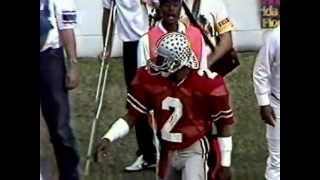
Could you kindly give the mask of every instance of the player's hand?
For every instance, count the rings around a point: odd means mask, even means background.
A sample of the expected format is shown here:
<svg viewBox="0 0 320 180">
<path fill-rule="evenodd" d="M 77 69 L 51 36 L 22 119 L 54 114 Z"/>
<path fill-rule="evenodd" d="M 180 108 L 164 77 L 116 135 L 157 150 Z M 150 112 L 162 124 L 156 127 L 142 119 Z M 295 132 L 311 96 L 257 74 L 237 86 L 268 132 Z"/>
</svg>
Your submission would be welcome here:
<svg viewBox="0 0 320 180">
<path fill-rule="evenodd" d="M 231 180 L 232 176 L 232 174 L 231 167 L 220 167 L 220 169 L 217 175 L 217 179 L 220 180 Z"/>
<path fill-rule="evenodd" d="M 110 157 L 109 147 L 111 146 L 111 142 L 108 139 L 104 138 L 102 139 L 101 139 L 97 146 L 94 158 L 96 162 L 100 163 L 104 161 L 107 157 Z"/>
<path fill-rule="evenodd" d="M 69 68 L 66 78 L 66 88 L 69 90 L 71 90 L 75 88 L 79 85 L 80 81 L 80 71 L 79 66 L 75 61 L 70 63 L 68 68 Z"/>
<path fill-rule="evenodd" d="M 109 58 L 110 54 L 109 50 L 108 52 L 107 50 L 106 53 L 104 57 L 103 56 L 103 51 L 99 53 L 98 56 L 98 60 L 100 61 L 105 60 L 105 63 L 108 63 L 111 58 Z"/>
<path fill-rule="evenodd" d="M 272 107 L 269 105 L 265 105 L 267 106 L 260 106 L 260 112 L 262 120 L 267 124 L 271 125 L 273 128 L 275 125 L 275 121 L 276 119 L 275 114 Z"/>
</svg>

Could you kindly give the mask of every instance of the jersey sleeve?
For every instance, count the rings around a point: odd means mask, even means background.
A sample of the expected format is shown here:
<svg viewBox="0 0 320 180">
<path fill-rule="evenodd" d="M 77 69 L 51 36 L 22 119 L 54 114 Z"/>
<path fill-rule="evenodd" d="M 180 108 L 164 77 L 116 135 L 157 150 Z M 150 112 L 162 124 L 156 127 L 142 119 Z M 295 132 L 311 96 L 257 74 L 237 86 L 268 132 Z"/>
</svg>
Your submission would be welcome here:
<svg viewBox="0 0 320 180">
<path fill-rule="evenodd" d="M 144 85 L 143 78 L 143 77 L 139 71 L 139 69 L 136 76 L 133 80 L 131 85 L 131 89 L 129 91 L 127 95 L 127 103 L 128 113 L 136 117 L 139 117 L 148 113 L 151 109 L 151 104 L 153 104 L 149 101 L 151 100 L 149 94 Z"/>
<path fill-rule="evenodd" d="M 210 115 L 212 122 L 222 125 L 226 125 L 233 124 L 234 122 L 234 117 L 232 108 L 230 104 L 229 93 L 225 84 L 222 84 L 210 92 L 209 99 L 210 107 Z"/>
<path fill-rule="evenodd" d="M 210 8 L 211 7 L 212 7 L 211 14 L 214 16 L 216 29 L 218 33 L 218 34 L 222 34 L 226 32 L 232 31 L 234 28 L 234 26 L 229 16 L 225 5 L 223 1 L 221 0 L 211 0 Z"/>
<path fill-rule="evenodd" d="M 75 27 L 77 23 L 77 13 L 76 6 L 74 0 L 55 0 L 54 2 L 55 13 L 59 30 L 70 29 L 76 28 Z"/>
</svg>

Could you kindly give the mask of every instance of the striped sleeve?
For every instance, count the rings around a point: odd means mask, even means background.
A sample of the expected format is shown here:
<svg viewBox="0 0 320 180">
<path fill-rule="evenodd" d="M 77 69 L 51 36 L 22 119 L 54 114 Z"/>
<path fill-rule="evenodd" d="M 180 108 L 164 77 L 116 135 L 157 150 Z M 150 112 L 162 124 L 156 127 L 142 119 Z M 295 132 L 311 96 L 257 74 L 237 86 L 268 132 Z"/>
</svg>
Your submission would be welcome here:
<svg viewBox="0 0 320 180">
<path fill-rule="evenodd" d="M 138 112 L 143 114 L 147 114 L 148 110 L 143 104 L 132 95 L 129 93 L 128 93 L 127 98 L 127 102 L 130 107 L 131 107 L 132 111 L 133 109 Z"/>
<path fill-rule="evenodd" d="M 55 0 L 55 8 L 57 21 L 58 27 L 60 30 L 67 29 L 74 29 L 77 23 L 77 13 L 76 6 L 74 0 Z"/>
<path fill-rule="evenodd" d="M 212 122 L 213 120 L 214 122 L 219 120 L 222 119 L 228 119 L 233 117 L 233 113 L 231 108 L 227 108 L 227 110 L 221 110 L 216 113 L 211 115 Z"/>
<path fill-rule="evenodd" d="M 147 94 L 149 94 L 147 90 L 144 85 L 147 83 L 143 81 L 143 77 L 141 75 L 141 71 L 138 70 L 135 77 L 132 82 L 131 87 L 127 95 L 127 106 L 129 114 L 136 116 L 140 116 L 146 114 L 152 109 L 151 105 L 152 105 L 150 96 Z"/>
<path fill-rule="evenodd" d="M 227 90 L 225 85 L 222 85 L 211 92 L 210 97 L 211 111 L 210 116 L 211 120 L 215 123 L 218 123 L 224 125 L 233 124 L 234 122 L 234 114 L 232 108 L 230 104 L 229 94 Z"/>
</svg>

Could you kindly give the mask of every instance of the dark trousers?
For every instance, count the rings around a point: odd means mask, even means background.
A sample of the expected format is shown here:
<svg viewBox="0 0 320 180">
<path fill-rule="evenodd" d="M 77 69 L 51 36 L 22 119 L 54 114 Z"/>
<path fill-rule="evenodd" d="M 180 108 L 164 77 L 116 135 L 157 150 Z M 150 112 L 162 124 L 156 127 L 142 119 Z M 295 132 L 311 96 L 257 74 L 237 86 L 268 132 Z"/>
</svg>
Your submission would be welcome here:
<svg viewBox="0 0 320 180">
<path fill-rule="evenodd" d="M 149 125 L 148 121 L 147 116 L 145 118 L 140 120 L 135 124 L 136 136 L 138 145 L 138 149 L 137 154 L 138 156 L 142 154 L 144 156 L 144 160 L 150 162 L 155 162 L 156 156 L 155 157 L 156 153 L 155 147 L 153 143 L 153 133 L 152 129 Z M 130 91 L 131 83 L 135 75 L 137 67 L 137 55 L 138 41 L 132 41 L 130 42 L 123 42 L 123 60 L 125 79 L 128 91 Z"/>
<path fill-rule="evenodd" d="M 70 109 L 69 105 L 68 92 L 65 86 L 66 66 L 65 68 L 63 49 L 60 48 L 56 49 L 50 49 L 40 53 L 40 103 L 43 116 L 48 128 L 51 142 L 53 146 L 60 175 L 60 180 L 80 180 L 78 169 L 79 159 L 79 155 L 76 147 L 75 140 L 70 124 Z"/>
</svg>

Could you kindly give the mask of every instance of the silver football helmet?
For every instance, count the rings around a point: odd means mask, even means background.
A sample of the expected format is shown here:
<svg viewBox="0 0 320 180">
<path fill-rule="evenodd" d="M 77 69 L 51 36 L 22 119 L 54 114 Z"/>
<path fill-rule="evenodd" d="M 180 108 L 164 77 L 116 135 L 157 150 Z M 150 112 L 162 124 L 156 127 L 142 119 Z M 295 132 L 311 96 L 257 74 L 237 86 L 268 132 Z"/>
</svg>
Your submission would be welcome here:
<svg viewBox="0 0 320 180">
<path fill-rule="evenodd" d="M 192 50 L 191 45 L 188 39 L 185 34 L 180 33 L 176 32 L 172 32 L 166 34 L 160 38 L 156 46 L 157 50 L 156 52 L 158 56 L 156 60 L 150 60 L 149 63 L 151 69 L 165 77 L 167 77 L 171 74 L 177 71 L 185 66 L 194 69 L 199 69 L 199 61 Z"/>
</svg>

